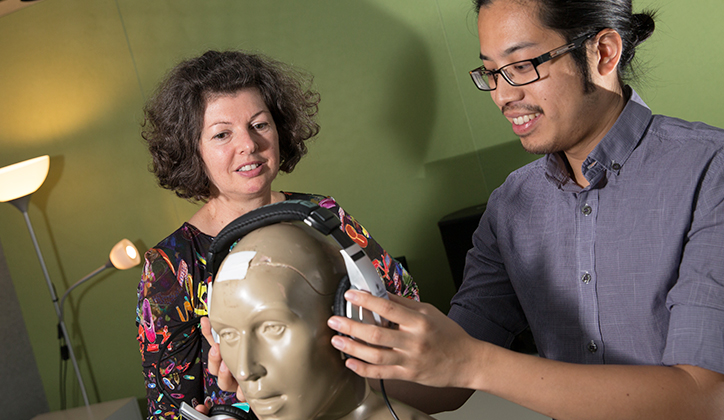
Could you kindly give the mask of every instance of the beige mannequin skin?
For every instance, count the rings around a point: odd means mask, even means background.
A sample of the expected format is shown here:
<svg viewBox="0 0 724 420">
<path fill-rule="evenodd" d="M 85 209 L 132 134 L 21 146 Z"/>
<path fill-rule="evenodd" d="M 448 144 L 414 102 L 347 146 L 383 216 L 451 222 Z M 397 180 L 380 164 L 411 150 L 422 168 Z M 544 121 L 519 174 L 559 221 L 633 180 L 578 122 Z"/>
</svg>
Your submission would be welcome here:
<svg viewBox="0 0 724 420">
<path fill-rule="evenodd" d="M 294 222 L 274 224 L 251 232 L 238 243 L 223 262 L 213 285 L 209 317 L 212 327 L 219 335 L 222 358 L 239 384 L 251 407 L 260 420 L 271 419 L 279 420 L 324 419 L 334 420 L 391 419 L 391 415 L 380 394 L 370 389 L 366 381 L 345 367 L 340 353 L 329 344 L 333 333 L 325 323 L 331 315 L 335 291 L 346 270 L 337 245 L 330 239 L 306 225 Z M 427 415 L 395 401 L 391 401 L 399 419 L 433 419 Z"/>
</svg>

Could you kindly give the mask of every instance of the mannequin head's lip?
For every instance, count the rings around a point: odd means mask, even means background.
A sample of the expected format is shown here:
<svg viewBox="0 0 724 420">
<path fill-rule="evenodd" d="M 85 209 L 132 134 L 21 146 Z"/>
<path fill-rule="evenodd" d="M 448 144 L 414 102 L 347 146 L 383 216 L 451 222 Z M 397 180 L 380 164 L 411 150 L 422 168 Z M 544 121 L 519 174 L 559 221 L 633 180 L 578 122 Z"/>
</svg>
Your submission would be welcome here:
<svg viewBox="0 0 724 420">
<path fill-rule="evenodd" d="M 259 415 L 265 416 L 274 414 L 280 410 L 285 403 L 287 399 L 285 395 L 275 395 L 275 396 L 260 398 L 251 397 L 247 397 L 247 401 L 250 405 L 255 413 Z"/>
</svg>

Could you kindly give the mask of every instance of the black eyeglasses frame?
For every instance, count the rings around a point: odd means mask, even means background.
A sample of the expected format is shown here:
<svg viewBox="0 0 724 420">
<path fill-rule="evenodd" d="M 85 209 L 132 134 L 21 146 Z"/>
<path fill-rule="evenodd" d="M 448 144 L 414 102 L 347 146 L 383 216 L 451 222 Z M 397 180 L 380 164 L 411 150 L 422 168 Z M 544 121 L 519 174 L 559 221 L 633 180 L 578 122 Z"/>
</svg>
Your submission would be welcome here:
<svg viewBox="0 0 724 420">
<path fill-rule="evenodd" d="M 496 70 L 488 70 L 481 66 L 470 71 L 469 73 L 476 87 L 482 91 L 494 91 L 497 87 L 497 75 L 499 74 L 512 86 L 524 86 L 540 80 L 540 74 L 537 67 L 542 64 L 581 47 L 589 39 L 594 37 L 597 33 L 593 32 L 574 39 L 568 44 L 561 46 L 532 59 L 522 60 L 508 64 Z M 536 74 L 536 79 L 522 83 L 514 83 L 505 71 L 506 68 L 526 62 L 530 62 Z M 477 78 L 483 79 L 487 75 L 489 81 L 492 77 L 495 83 L 494 87 L 489 87 L 481 86 L 481 83 L 488 84 Z"/>
</svg>

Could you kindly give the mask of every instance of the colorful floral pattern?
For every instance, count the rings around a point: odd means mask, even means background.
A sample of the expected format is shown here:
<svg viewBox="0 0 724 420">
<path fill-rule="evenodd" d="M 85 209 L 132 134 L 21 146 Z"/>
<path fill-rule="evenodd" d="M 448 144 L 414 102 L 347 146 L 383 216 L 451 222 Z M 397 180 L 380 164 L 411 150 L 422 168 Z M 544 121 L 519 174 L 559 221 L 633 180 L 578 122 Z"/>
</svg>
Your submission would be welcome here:
<svg viewBox="0 0 724 420">
<path fill-rule="evenodd" d="M 207 365 L 207 354 L 209 346 L 206 340 L 197 340 L 199 326 L 192 320 L 207 315 L 206 296 L 207 284 L 210 279 L 206 271 L 206 253 L 213 239 L 188 223 L 184 223 L 180 228 L 147 252 L 138 291 L 137 320 L 138 336 L 148 400 L 148 419 L 180 419 L 176 405 L 159 391 L 158 386 L 163 386 L 172 398 L 185 401 L 192 406 L 205 402 L 215 404 L 232 404 L 237 402 L 234 393 L 225 392 L 219 389 L 214 376 L 209 373 Z M 309 200 L 336 212 L 342 222 L 342 228 L 369 256 L 391 293 L 419 300 L 418 288 L 409 273 L 372 238 L 363 226 L 341 208 L 332 197 L 295 193 L 284 193 L 288 199 Z M 168 342 L 172 334 L 186 325 L 191 325 L 186 331 L 180 332 L 178 339 Z M 164 343 L 166 347 L 164 360 L 159 364 L 159 354 Z M 161 376 L 159 385 L 156 378 L 157 370 Z"/>
</svg>

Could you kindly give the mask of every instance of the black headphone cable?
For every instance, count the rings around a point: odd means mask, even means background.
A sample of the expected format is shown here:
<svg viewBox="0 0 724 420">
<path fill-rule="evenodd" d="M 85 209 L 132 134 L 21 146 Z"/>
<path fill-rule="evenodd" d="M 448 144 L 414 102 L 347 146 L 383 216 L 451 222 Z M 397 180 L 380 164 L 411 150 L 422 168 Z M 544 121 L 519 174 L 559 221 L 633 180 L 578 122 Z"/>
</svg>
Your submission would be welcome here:
<svg viewBox="0 0 724 420">
<path fill-rule="evenodd" d="M 396 414 L 388 398 L 386 392 L 384 385 L 384 381 L 380 378 L 380 389 L 384 400 L 394 420 L 399 420 L 398 416 Z"/>
</svg>

